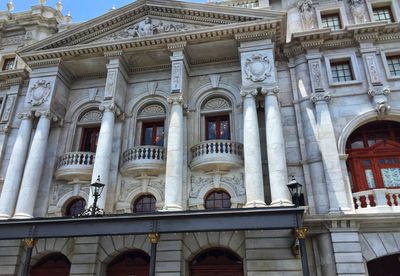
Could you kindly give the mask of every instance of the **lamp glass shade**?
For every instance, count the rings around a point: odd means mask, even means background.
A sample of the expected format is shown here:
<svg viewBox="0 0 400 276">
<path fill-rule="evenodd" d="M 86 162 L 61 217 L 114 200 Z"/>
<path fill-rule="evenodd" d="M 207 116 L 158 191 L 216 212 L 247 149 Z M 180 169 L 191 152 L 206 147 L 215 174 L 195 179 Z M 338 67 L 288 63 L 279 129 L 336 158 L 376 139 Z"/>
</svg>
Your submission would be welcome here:
<svg viewBox="0 0 400 276">
<path fill-rule="evenodd" d="M 100 196 L 104 188 L 105 184 L 102 183 L 98 181 L 97 181 L 91 184 L 92 195 L 96 195 Z"/>
<path fill-rule="evenodd" d="M 289 183 L 287 186 L 293 198 L 294 196 L 299 197 L 302 191 L 302 185 L 299 183 L 293 178 Z"/>
</svg>

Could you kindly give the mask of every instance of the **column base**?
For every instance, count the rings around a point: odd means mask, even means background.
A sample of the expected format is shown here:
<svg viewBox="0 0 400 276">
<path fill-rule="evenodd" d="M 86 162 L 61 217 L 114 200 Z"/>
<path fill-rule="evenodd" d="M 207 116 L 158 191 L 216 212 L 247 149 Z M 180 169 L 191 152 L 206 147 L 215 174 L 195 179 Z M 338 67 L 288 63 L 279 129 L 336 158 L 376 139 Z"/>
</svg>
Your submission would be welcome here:
<svg viewBox="0 0 400 276">
<path fill-rule="evenodd" d="M 168 204 L 170 205 L 165 205 L 161 211 L 169 212 L 174 211 L 183 211 L 183 210 L 182 206 L 173 204 Z"/>
<path fill-rule="evenodd" d="M 256 201 L 251 201 L 246 203 L 244 207 L 245 208 L 254 208 L 265 207 L 267 206 L 265 202 L 261 201 L 254 200 Z"/>
<path fill-rule="evenodd" d="M 11 216 L 7 214 L 3 213 L 0 213 L 0 220 L 7 220 L 11 218 Z"/>
<path fill-rule="evenodd" d="M 33 216 L 28 214 L 22 213 L 17 213 L 11 218 L 14 219 L 29 219 L 33 218 Z"/>
<path fill-rule="evenodd" d="M 290 200 L 284 199 L 279 199 L 272 201 L 270 205 L 271 206 L 275 207 L 290 206 L 294 206 L 294 205 Z"/>
</svg>

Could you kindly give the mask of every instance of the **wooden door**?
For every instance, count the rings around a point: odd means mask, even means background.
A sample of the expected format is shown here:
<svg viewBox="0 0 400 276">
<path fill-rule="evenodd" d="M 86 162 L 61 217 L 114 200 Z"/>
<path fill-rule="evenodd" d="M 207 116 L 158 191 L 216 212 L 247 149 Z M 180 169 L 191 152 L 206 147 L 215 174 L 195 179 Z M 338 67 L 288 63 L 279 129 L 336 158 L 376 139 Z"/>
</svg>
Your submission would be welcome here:
<svg viewBox="0 0 400 276">
<path fill-rule="evenodd" d="M 70 263 L 67 258 L 63 255 L 59 254 L 51 254 L 53 255 L 46 256 L 35 265 L 31 268 L 30 275 L 31 276 L 55 276 L 53 275 L 62 276 L 69 276 L 70 270 Z"/>
</svg>

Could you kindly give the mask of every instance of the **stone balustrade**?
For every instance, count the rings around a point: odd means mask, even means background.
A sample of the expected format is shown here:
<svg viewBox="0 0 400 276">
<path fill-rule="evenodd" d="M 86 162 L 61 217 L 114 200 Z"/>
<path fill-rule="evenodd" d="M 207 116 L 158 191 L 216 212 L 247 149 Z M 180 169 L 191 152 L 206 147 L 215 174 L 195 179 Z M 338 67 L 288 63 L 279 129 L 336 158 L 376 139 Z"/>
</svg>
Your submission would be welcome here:
<svg viewBox="0 0 400 276">
<path fill-rule="evenodd" d="M 89 181 L 91 178 L 95 157 L 95 153 L 89 152 L 68 152 L 58 158 L 58 160 L 56 169 L 55 176 L 57 180 L 78 181 Z"/>
<path fill-rule="evenodd" d="M 369 190 L 353 193 L 353 197 L 355 208 L 357 213 L 365 213 L 388 212 L 400 212 L 400 189 L 389 189 L 384 188 L 380 189 L 375 189 Z"/>
<path fill-rule="evenodd" d="M 166 170 L 165 168 L 167 153 L 165 148 L 158 146 L 145 145 L 143 146 L 139 146 L 126 150 L 122 155 L 122 162 L 121 173 L 125 175 L 131 175 L 135 176 L 142 175 L 157 175 Z"/>
<path fill-rule="evenodd" d="M 243 146 L 241 143 L 233 142 L 229 140 L 207 140 L 196 145 L 191 148 L 192 161 L 191 162 L 191 168 L 194 170 L 198 169 L 203 171 L 220 170 L 229 170 L 233 168 L 243 166 Z"/>
</svg>

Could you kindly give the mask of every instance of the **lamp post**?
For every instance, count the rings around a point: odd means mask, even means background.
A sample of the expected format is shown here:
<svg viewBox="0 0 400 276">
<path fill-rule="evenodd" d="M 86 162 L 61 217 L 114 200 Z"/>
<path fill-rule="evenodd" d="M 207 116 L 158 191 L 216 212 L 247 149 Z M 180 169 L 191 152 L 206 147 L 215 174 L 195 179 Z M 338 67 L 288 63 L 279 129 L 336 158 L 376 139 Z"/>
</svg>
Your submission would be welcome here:
<svg viewBox="0 0 400 276">
<path fill-rule="evenodd" d="M 297 247 L 298 252 L 298 245 L 300 246 L 300 250 L 302 266 L 303 270 L 303 276 L 310 276 L 309 271 L 307 255 L 305 240 L 306 238 L 307 228 L 303 227 L 302 224 L 301 217 L 300 220 L 298 215 L 296 218 L 297 229 L 294 229 L 295 238 L 296 238 L 292 249 L 295 253 Z M 301 195 L 302 189 L 302 185 L 296 181 L 293 175 L 291 181 L 287 185 L 288 188 L 292 196 L 293 202 L 296 208 L 301 204 L 299 199 Z"/>
<path fill-rule="evenodd" d="M 100 180 L 100 175 L 99 175 L 96 181 L 90 185 L 90 187 L 94 200 L 92 206 L 91 206 L 78 216 L 83 217 L 91 216 L 94 217 L 99 216 L 103 216 L 104 214 L 104 210 L 99 208 L 97 205 L 97 202 L 101 195 L 104 188 L 105 184 L 101 183 Z"/>
</svg>

